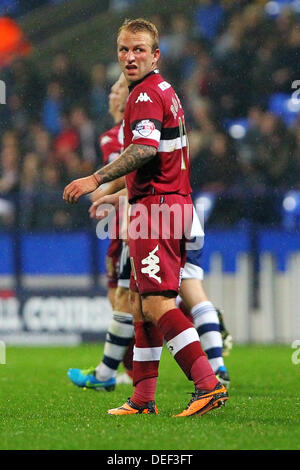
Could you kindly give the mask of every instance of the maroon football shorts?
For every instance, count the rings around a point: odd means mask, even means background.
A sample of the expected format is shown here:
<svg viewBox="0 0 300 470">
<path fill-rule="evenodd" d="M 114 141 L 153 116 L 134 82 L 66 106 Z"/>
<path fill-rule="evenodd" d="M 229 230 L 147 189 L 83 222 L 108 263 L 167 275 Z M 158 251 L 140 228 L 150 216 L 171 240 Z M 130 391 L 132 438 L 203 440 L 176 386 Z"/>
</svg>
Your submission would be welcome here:
<svg viewBox="0 0 300 470">
<path fill-rule="evenodd" d="M 185 245 L 185 236 L 188 236 L 192 221 L 193 207 L 191 197 L 173 194 L 148 196 L 141 199 L 130 207 L 129 242 L 131 269 L 130 289 L 141 294 L 155 293 L 166 291 L 178 292 L 181 279 L 181 274 L 185 261 L 186 254 Z"/>
</svg>

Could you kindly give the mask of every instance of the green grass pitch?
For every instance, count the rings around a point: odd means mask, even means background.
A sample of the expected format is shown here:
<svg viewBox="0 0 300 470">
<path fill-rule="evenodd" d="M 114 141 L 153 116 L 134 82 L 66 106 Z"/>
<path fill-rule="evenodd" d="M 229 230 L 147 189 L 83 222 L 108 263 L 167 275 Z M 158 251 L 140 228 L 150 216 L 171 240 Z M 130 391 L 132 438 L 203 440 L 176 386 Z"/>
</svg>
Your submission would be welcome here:
<svg viewBox="0 0 300 470">
<path fill-rule="evenodd" d="M 235 346 L 226 361 L 231 377 L 230 397 L 225 407 L 212 411 L 201 417 L 174 419 L 172 415 L 181 411 L 188 404 L 193 387 L 164 347 L 156 398 L 160 414 L 118 417 L 106 415 L 106 410 L 124 403 L 131 394 L 131 385 L 121 385 L 113 392 L 98 392 L 80 389 L 71 384 L 65 373 L 69 367 L 85 368 L 98 362 L 102 355 L 103 345 L 83 345 L 76 347 L 37 348 L 33 347 L 8 347 L 6 357 L 7 365 L 0 365 L 0 449 L 90 449 L 113 450 L 140 450 L 267 449 L 300 449 L 300 365 L 294 365 L 291 360 L 293 350 L 287 346 Z"/>
</svg>

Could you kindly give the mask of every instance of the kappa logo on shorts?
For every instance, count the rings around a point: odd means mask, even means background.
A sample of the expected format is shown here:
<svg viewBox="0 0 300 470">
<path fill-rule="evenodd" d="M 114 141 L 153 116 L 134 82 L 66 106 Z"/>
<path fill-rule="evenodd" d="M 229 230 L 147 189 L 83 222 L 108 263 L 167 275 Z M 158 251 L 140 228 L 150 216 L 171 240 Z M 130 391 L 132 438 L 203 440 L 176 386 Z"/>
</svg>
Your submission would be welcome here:
<svg viewBox="0 0 300 470">
<path fill-rule="evenodd" d="M 151 99 L 146 92 L 141 92 L 139 96 L 135 102 L 136 103 L 140 102 L 144 102 L 151 101 L 149 102 L 153 103 Z"/>
<path fill-rule="evenodd" d="M 160 271 L 160 267 L 159 264 L 160 260 L 158 256 L 154 254 L 159 250 L 158 244 L 150 253 L 149 251 L 149 256 L 143 259 L 142 262 L 143 265 L 147 264 L 149 265 L 141 269 L 142 274 L 147 274 L 152 278 L 156 279 L 160 284 L 161 282 L 161 277 L 157 276 L 156 274 Z"/>
</svg>

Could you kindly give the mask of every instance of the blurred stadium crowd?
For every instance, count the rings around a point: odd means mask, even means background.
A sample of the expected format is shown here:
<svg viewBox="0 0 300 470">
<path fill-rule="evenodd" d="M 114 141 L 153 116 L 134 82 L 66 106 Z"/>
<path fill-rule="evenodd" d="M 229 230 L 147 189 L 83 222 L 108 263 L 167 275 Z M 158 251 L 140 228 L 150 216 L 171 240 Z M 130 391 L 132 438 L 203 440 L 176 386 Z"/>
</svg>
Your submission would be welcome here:
<svg viewBox="0 0 300 470">
<path fill-rule="evenodd" d="M 172 82 L 184 105 L 189 133 L 193 191 L 209 194 L 214 207 L 208 221 L 211 225 L 228 226 L 250 222 L 273 225 L 281 223 L 282 200 L 287 191 L 300 188 L 300 100 L 292 98 L 292 83 L 300 78 L 300 13 L 299 2 L 207 1 L 198 2 L 193 11 L 179 13 L 153 14 L 151 18 L 159 29 L 162 55 L 160 70 L 164 77 Z M 91 70 L 86 70 L 64 50 L 54 56 L 46 77 L 30 59 L 30 53 L 26 58 L 16 57 L 8 62 L 2 62 L 0 77 L 6 84 L 7 104 L 0 106 L 0 227 L 11 227 L 15 222 L 14 209 L 18 207 L 22 227 L 29 230 L 49 228 L 68 229 L 87 227 L 90 223 L 87 212 L 88 199 L 71 210 L 62 201 L 62 189 L 70 180 L 86 175 L 101 165 L 101 154 L 98 143 L 98 136 L 114 124 L 108 114 L 108 97 L 111 85 L 116 77 L 115 55 L 110 63 L 95 62 Z"/>
</svg>

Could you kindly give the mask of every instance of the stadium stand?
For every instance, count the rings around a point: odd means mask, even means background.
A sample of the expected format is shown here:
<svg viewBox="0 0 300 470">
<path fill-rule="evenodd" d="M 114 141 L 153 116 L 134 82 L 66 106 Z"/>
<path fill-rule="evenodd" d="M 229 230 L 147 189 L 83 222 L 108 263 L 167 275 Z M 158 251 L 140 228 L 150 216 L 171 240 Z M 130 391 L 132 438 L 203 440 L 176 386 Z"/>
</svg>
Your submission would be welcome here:
<svg viewBox="0 0 300 470">
<path fill-rule="evenodd" d="M 190 134 L 194 190 L 213 193 L 222 204 L 215 204 L 209 222 L 235 225 L 240 219 L 263 223 L 281 223 L 281 201 L 286 191 L 299 188 L 299 153 L 298 149 L 299 109 L 291 100 L 292 92 L 291 83 L 300 77 L 299 61 L 295 59 L 300 50 L 299 13 L 292 8 L 293 2 L 278 2 L 279 10 L 276 15 L 270 13 L 270 4 L 245 1 L 237 3 L 228 2 L 207 2 L 194 9 L 188 0 L 185 14 L 176 7 L 176 1 L 171 15 L 158 1 L 156 13 L 151 15 L 160 28 L 161 44 L 165 58 L 161 65 L 162 73 L 175 83 L 184 102 Z M 65 183 L 76 175 L 80 176 L 101 163 L 96 137 L 111 124 L 107 115 L 107 98 L 110 86 L 118 70 L 115 63 L 108 60 L 114 53 L 114 45 L 98 38 L 100 30 L 105 38 L 112 25 L 118 25 L 121 6 L 113 3 L 95 7 L 93 2 L 87 0 L 84 13 L 78 18 L 79 1 L 74 0 L 65 2 L 45 2 L 29 14 L 18 16 L 18 21 L 33 49 L 29 58 L 16 57 L 10 65 L 1 67 L 1 79 L 7 84 L 7 106 L 0 107 L 1 121 L 1 164 L 0 199 L 12 202 L 16 197 L 26 201 L 26 213 L 32 213 L 26 223 L 27 228 L 53 227 L 69 229 L 76 227 L 79 218 L 59 203 L 60 193 Z M 58 194 L 57 205 L 52 217 L 44 217 L 45 207 L 35 210 L 39 192 L 50 191 Z M 127 13 L 136 15 L 153 11 L 153 2 L 134 2 L 134 9 L 129 9 Z M 1 215 L 1 226 L 8 227 L 14 218 Z M 7 2 L 7 10 L 16 11 L 18 2 Z M 257 212 L 258 200 L 264 209 Z M 90 149 L 91 158 L 86 155 L 86 148 Z M 31 2 L 31 8 L 37 7 L 37 2 Z M 87 218 L 82 218 L 89 227 Z"/>
</svg>

